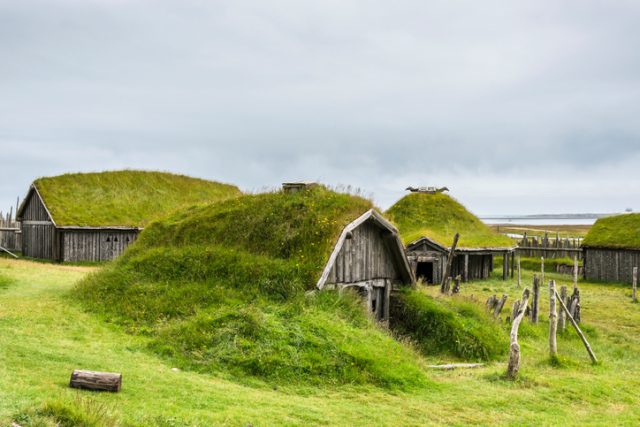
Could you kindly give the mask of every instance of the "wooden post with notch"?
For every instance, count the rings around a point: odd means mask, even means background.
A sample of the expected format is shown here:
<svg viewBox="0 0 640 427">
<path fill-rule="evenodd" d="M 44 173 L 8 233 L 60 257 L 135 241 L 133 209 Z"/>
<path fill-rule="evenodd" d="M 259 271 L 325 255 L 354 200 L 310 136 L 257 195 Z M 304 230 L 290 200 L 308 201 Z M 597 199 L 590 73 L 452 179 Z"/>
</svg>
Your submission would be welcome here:
<svg viewBox="0 0 640 427">
<path fill-rule="evenodd" d="M 513 320 L 510 336 L 510 352 L 507 373 L 507 377 L 512 380 L 516 378 L 520 367 L 520 347 L 518 343 L 518 334 L 519 326 L 525 313 L 529 297 L 529 289 L 525 288 L 522 295 L 522 299 L 518 306 L 518 311 Z"/>
<path fill-rule="evenodd" d="M 447 279 L 449 278 L 455 253 L 459 238 L 459 233 L 456 233 L 454 237 L 453 243 L 448 257 L 447 262 L 444 273 L 442 277 L 441 284 L 441 292 L 444 293 L 445 288 Z"/>
</svg>

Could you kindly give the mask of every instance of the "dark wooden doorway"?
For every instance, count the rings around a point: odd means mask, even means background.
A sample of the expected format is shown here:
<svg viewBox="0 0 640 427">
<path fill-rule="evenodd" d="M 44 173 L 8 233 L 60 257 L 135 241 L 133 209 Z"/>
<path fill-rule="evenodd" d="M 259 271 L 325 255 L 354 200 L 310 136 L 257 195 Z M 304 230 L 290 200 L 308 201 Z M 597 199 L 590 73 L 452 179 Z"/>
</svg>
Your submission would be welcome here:
<svg viewBox="0 0 640 427">
<path fill-rule="evenodd" d="M 434 263 L 431 261 L 427 262 L 418 262 L 416 272 L 416 278 L 423 281 L 425 283 L 434 284 Z"/>
</svg>

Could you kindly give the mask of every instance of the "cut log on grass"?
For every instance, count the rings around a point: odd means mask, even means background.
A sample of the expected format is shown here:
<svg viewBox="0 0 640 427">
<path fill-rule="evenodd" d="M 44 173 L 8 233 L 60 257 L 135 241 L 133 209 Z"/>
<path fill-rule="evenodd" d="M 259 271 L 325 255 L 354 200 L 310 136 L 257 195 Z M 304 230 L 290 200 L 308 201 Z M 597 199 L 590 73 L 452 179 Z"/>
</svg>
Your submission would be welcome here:
<svg viewBox="0 0 640 427">
<path fill-rule="evenodd" d="M 71 376 L 70 382 L 69 384 L 71 388 L 85 389 L 99 391 L 119 392 L 121 388 L 122 374 L 118 373 L 100 372 L 81 370 L 74 370 Z"/>
<path fill-rule="evenodd" d="M 550 280 L 549 284 L 549 346 L 550 356 L 557 356 L 557 343 L 556 339 L 557 329 L 557 321 L 556 298 L 556 285 L 554 280 Z"/>
<path fill-rule="evenodd" d="M 560 300 L 561 306 L 567 316 L 567 317 L 580 337 L 593 363 L 597 363 L 597 359 L 587 340 L 585 336 L 580 329 L 577 323 L 571 315 L 569 310 L 561 299 Z"/>
<path fill-rule="evenodd" d="M 507 377 L 511 380 L 516 378 L 520 368 L 520 347 L 518 343 L 518 334 L 519 326 L 525 313 L 529 297 L 529 288 L 524 288 L 519 310 L 513 321 L 510 336 L 510 352 L 507 373 Z"/>
</svg>

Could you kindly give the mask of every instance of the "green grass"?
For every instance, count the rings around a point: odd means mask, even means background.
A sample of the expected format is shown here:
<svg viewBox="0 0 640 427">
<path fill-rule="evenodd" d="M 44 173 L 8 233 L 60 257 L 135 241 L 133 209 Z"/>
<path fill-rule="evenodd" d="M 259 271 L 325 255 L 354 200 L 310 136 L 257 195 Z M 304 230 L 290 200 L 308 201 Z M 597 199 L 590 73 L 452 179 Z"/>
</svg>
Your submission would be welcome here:
<svg viewBox="0 0 640 427">
<path fill-rule="evenodd" d="M 545 258 L 545 272 L 556 273 L 558 265 L 562 265 L 573 266 L 573 259 L 566 257 L 561 258 Z M 542 262 L 540 258 L 526 257 L 521 257 L 521 268 L 532 271 L 540 271 Z M 495 261 L 496 265 L 501 265 L 502 257 L 496 257 Z M 579 260 L 577 265 L 582 266 L 583 264 L 582 260 Z"/>
<path fill-rule="evenodd" d="M 181 368 L 210 373 L 224 373 L 230 378 L 248 381 L 258 378 L 278 384 L 294 383 L 317 384 L 370 384 L 388 388 L 408 388 L 422 385 L 426 380 L 417 363 L 415 352 L 395 341 L 391 335 L 370 319 L 358 297 L 349 293 L 339 296 L 334 293 L 306 294 L 313 287 L 343 226 L 371 208 L 371 202 L 360 198 L 319 188 L 295 194 L 274 193 L 244 196 L 211 205 L 188 208 L 150 225 L 131 248 L 115 263 L 84 281 L 74 293 L 89 310 L 126 327 L 129 332 L 150 336 L 149 348 Z"/>
<path fill-rule="evenodd" d="M 625 249 L 640 249 L 640 213 L 634 213 L 632 214 L 625 214 L 602 218 L 598 219 L 584 239 L 583 244 L 584 247 L 603 247 Z"/>
<path fill-rule="evenodd" d="M 0 273 L 12 281 L 7 288 L 0 290 L 0 425 L 9 425 L 11 419 L 20 420 L 22 425 L 36 425 L 44 419 L 51 425 L 64 419 L 90 420 L 103 410 L 118 425 L 154 426 L 223 425 L 241 426 L 282 425 L 510 425 L 527 426 L 550 425 L 636 425 L 640 415 L 640 379 L 636 374 L 640 351 L 640 305 L 630 303 L 629 287 L 581 282 L 583 328 L 601 364 L 592 366 L 578 337 L 570 329 L 558 336 L 559 363 L 552 363 L 548 357 L 546 299 L 542 293 L 540 324 L 522 323 L 520 334 L 522 353 L 521 379 L 515 383 L 501 379 L 506 367 L 506 355 L 475 370 L 443 371 L 426 371 L 423 364 L 452 362 L 451 357 L 441 355 L 415 356 L 428 382 L 408 390 L 390 390 L 376 385 L 278 384 L 268 381 L 238 381 L 218 372 L 173 371 L 171 360 L 152 355 L 147 349 L 152 337 L 127 334 L 122 326 L 104 323 L 102 319 L 85 312 L 69 295 L 76 282 L 95 269 L 0 259 Z M 123 372 L 123 390 L 118 394 L 78 391 L 68 388 L 69 375 L 76 368 Z M 481 307 L 489 295 L 508 293 L 507 308 L 522 291 L 513 282 L 494 279 L 479 283 L 462 285 L 461 298 Z M 438 287 L 428 287 L 425 292 L 438 299 Z M 561 284 L 566 284 L 564 276 L 549 274 Z M 530 284 L 532 272 L 525 271 L 522 279 Z"/>
<path fill-rule="evenodd" d="M 411 339 L 422 353 L 428 355 L 441 354 L 452 355 L 461 359 L 477 361 L 494 359 L 505 354 L 508 347 L 508 338 L 504 329 L 481 309 L 476 302 L 467 300 L 457 295 L 452 297 L 444 296 L 433 297 L 425 293 L 426 288 L 421 287 L 417 289 L 405 289 L 397 295 L 391 310 L 392 326 L 398 333 Z"/>
<path fill-rule="evenodd" d="M 433 194 L 412 193 L 400 199 L 384 214 L 396 224 L 404 242 L 408 243 L 423 237 L 428 237 L 446 247 L 451 246 L 455 233 L 460 233 L 459 247 L 463 248 L 492 247 L 513 247 L 514 243 L 511 239 L 492 230 L 452 197 L 441 193 Z"/>
<path fill-rule="evenodd" d="M 239 189 L 232 185 L 163 172 L 126 170 L 95 173 L 75 173 L 37 179 L 34 183 L 45 202 L 56 224 L 60 226 L 130 226 L 143 227 L 153 219 L 183 206 L 226 199 L 240 195 Z"/>
</svg>

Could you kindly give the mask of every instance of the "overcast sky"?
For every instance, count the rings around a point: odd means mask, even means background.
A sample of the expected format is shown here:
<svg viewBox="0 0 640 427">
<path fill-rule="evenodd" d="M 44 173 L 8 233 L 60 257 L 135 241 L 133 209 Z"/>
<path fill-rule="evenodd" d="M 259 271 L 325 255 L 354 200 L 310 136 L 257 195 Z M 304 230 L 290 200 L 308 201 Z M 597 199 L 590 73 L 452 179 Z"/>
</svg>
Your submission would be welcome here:
<svg viewBox="0 0 640 427">
<path fill-rule="evenodd" d="M 252 1 L 0 0 L 0 210 L 7 210 L 35 178 L 67 172 L 130 168 L 164 170 L 237 184 L 246 191 L 274 187 L 287 180 L 312 180 L 360 187 L 384 209 L 403 195 L 406 185 L 447 185 L 454 196 L 478 214 L 494 214 L 640 210 L 640 1 L 517 1 L 393 0 Z"/>
</svg>

